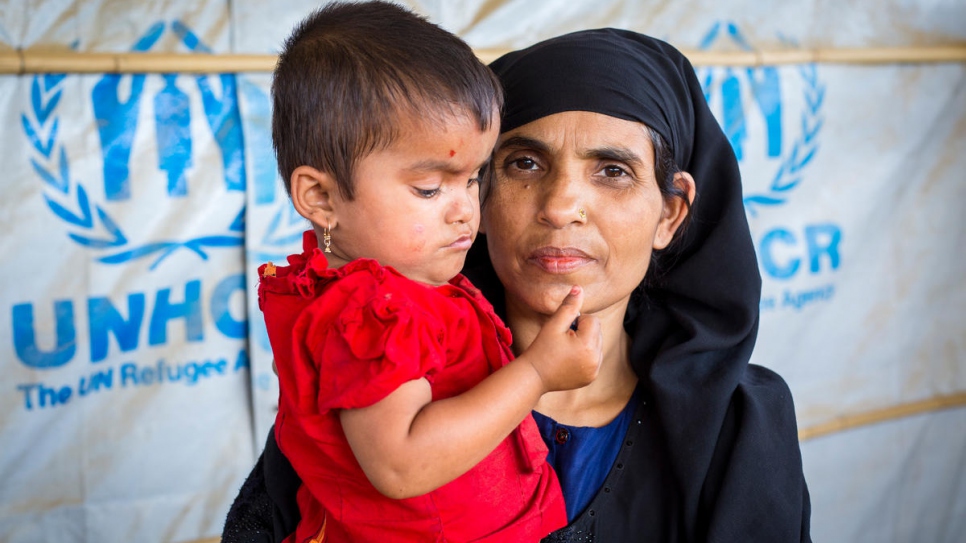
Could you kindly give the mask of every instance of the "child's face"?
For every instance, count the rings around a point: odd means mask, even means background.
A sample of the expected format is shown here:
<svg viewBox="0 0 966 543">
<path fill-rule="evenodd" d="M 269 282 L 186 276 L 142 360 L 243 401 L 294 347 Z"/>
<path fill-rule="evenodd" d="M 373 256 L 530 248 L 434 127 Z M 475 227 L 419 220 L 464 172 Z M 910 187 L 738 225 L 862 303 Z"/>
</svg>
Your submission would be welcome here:
<svg viewBox="0 0 966 543">
<path fill-rule="evenodd" d="M 334 205 L 336 226 L 332 230 L 333 264 L 358 258 L 373 258 L 383 265 L 392 267 L 410 279 L 430 285 L 443 285 L 462 269 L 466 254 L 476 236 L 480 220 L 479 179 L 480 169 L 489 159 L 499 131 L 499 123 L 494 121 L 487 132 L 481 132 L 475 122 L 460 116 L 449 116 L 441 123 L 405 118 L 401 120 L 395 143 L 388 148 L 374 152 L 357 163 L 354 184 L 354 200 L 348 201 L 336 195 Z"/>
</svg>

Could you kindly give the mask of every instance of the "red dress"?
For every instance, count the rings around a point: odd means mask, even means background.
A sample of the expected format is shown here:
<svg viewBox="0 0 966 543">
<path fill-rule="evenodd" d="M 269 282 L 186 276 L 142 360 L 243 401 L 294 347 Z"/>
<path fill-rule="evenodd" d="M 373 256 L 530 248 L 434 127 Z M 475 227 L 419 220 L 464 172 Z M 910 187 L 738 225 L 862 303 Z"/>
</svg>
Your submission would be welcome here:
<svg viewBox="0 0 966 543">
<path fill-rule="evenodd" d="M 277 442 L 304 482 L 297 495 L 302 518 L 293 541 L 310 541 L 323 531 L 326 542 L 445 541 L 536 541 L 567 522 L 558 480 L 546 461 L 547 451 L 532 417 L 528 417 L 480 463 L 455 480 L 427 494 L 402 500 L 388 499 L 371 485 L 352 453 L 339 422 L 339 410 L 372 406 L 407 381 L 426 377 L 431 385 L 433 401 L 457 395 L 471 388 L 512 358 L 509 332 L 480 293 L 462 274 L 440 287 L 421 285 L 367 258 L 330 270 L 311 230 L 304 235 L 304 253 L 288 257 L 289 266 L 276 268 L 274 277 L 260 267 L 259 306 L 263 310 L 280 380 L 280 400 L 275 429 Z"/>
</svg>

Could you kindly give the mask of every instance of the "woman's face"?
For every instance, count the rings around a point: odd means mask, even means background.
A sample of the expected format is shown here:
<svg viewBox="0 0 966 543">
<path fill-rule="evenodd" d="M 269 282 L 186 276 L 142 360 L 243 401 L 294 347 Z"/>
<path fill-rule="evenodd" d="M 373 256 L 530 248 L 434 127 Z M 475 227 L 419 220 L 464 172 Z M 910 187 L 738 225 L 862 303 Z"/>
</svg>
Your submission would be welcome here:
<svg viewBox="0 0 966 543">
<path fill-rule="evenodd" d="M 630 295 L 646 274 L 652 251 L 667 246 L 686 211 L 679 198 L 664 202 L 654 175 L 654 152 L 649 138 L 642 124 L 594 113 L 573 111 L 550 115 L 499 136 L 494 157 L 495 176 L 483 210 L 481 231 L 487 234 L 488 249 L 494 267 L 507 292 L 507 309 L 544 314 L 553 313 L 572 285 L 579 284 L 585 289 L 584 314 L 609 310 L 624 312 Z"/>
</svg>

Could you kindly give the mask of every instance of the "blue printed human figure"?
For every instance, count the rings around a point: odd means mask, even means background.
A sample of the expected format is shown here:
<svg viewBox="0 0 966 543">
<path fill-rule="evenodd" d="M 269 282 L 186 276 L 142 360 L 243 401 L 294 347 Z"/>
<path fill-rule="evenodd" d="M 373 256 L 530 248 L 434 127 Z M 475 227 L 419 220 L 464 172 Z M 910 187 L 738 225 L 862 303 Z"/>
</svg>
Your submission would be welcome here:
<svg viewBox="0 0 966 543">
<path fill-rule="evenodd" d="M 92 102 L 103 155 L 103 173 L 105 194 L 108 200 L 125 200 L 130 198 L 129 160 L 137 124 L 140 100 L 145 78 L 144 74 L 131 75 L 131 88 L 127 100 L 122 101 L 119 95 L 121 74 L 105 74 L 95 85 L 92 92 Z M 157 42 L 164 30 L 164 23 L 158 22 L 150 27 L 131 50 L 138 51 L 147 51 Z"/>
<path fill-rule="evenodd" d="M 721 89 L 724 108 L 721 122 L 723 131 L 730 141 L 739 162 L 743 157 L 742 145 L 747 136 L 747 131 L 741 93 L 740 83 L 732 70 L 728 68 L 725 73 L 725 77 L 721 84 Z"/>
<path fill-rule="evenodd" d="M 238 96 L 236 78 L 235 74 L 220 74 L 221 96 L 216 96 L 211 86 L 208 75 L 200 75 L 196 77 L 197 84 L 202 96 L 202 101 L 206 117 L 212 133 L 221 150 L 226 187 L 230 191 L 244 191 L 246 177 L 244 155 L 244 139 L 240 112 L 238 105 Z M 211 49 L 200 41 L 196 34 L 179 21 L 173 21 L 172 30 L 180 37 L 187 48 L 196 52 L 211 53 Z"/>
<path fill-rule="evenodd" d="M 211 130 L 221 150 L 227 191 L 244 191 L 246 177 L 243 146 L 244 142 L 241 119 L 237 99 L 236 76 L 232 74 L 220 74 L 222 93 L 219 99 L 212 90 L 206 75 L 196 77 L 198 87 L 201 92 L 204 109 Z"/>
<path fill-rule="evenodd" d="M 190 101 L 188 96 L 176 86 L 177 74 L 164 74 L 165 86 L 154 96 L 154 107 L 159 169 L 166 172 L 168 196 L 187 196 L 186 170 L 192 165 L 192 144 L 190 130 Z"/>
<path fill-rule="evenodd" d="M 765 122 L 767 134 L 767 153 L 769 157 L 781 156 L 782 140 L 780 86 L 777 68 L 766 66 L 746 69 L 746 74 L 751 93 Z M 741 82 L 733 69 L 727 68 L 720 84 L 722 103 L 721 125 L 739 160 L 743 159 L 743 144 L 747 137 L 747 124 L 742 95 Z M 728 23 L 726 26 L 729 37 L 744 50 L 753 50 L 733 23 Z M 701 48 L 708 48 L 717 38 L 722 25 L 718 23 L 711 29 L 702 42 Z M 706 99 L 710 98 L 713 79 L 712 71 L 708 70 L 702 81 L 702 85 Z"/>
<path fill-rule="evenodd" d="M 747 72 L 748 80 L 752 86 L 753 95 L 766 124 L 768 138 L 768 157 L 776 157 L 781 155 L 782 143 L 781 114 L 781 97 L 778 70 L 773 67 L 764 67 L 760 68 L 749 68 Z"/>
<path fill-rule="evenodd" d="M 277 162 L 272 151 L 271 128 L 271 103 L 265 92 L 246 79 L 238 79 L 238 91 L 246 106 L 245 127 L 245 155 L 251 168 L 251 181 L 254 186 L 250 189 L 256 205 L 270 204 L 275 202 L 277 188 L 282 186 L 278 178 Z"/>
</svg>

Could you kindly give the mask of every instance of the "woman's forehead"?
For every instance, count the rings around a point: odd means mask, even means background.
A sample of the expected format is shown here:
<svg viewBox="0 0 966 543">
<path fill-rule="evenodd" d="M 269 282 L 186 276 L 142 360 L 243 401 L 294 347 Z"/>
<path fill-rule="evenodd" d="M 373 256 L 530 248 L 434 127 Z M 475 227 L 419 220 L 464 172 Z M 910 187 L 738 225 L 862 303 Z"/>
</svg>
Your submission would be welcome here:
<svg viewBox="0 0 966 543">
<path fill-rule="evenodd" d="M 596 149 L 625 149 L 636 154 L 648 155 L 651 150 L 651 144 L 646 127 L 641 123 L 618 118 L 594 112 L 580 111 L 567 111 L 546 116 L 501 134 L 497 144 L 497 151 L 519 148 L 526 148 L 546 152 L 558 152 L 566 150 L 580 154 L 590 152 Z"/>
</svg>

